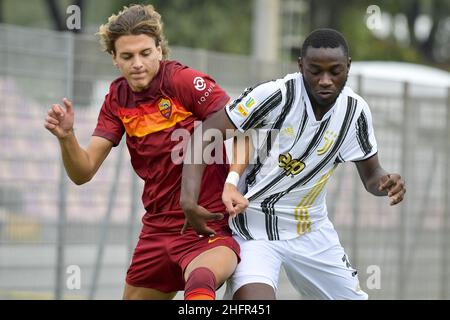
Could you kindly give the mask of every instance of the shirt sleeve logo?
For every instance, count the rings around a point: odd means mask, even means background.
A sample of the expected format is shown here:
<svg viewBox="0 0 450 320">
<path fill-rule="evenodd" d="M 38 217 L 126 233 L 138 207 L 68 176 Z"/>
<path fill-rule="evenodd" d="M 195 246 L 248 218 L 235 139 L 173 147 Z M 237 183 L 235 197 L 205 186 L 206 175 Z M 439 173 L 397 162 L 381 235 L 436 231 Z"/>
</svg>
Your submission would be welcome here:
<svg viewBox="0 0 450 320">
<path fill-rule="evenodd" d="M 164 99 L 161 99 L 158 105 L 159 109 L 160 112 L 163 117 L 169 120 L 172 112 L 172 105 L 170 100 L 166 99 L 162 98 Z"/>
<path fill-rule="evenodd" d="M 246 101 L 245 106 L 249 109 L 254 105 L 255 105 L 256 102 L 255 102 L 254 98 L 251 97 Z"/>
<path fill-rule="evenodd" d="M 247 117 L 248 113 L 245 108 L 244 108 L 242 104 L 238 104 L 237 109 L 240 114 L 244 117 Z"/>
<path fill-rule="evenodd" d="M 256 104 L 256 102 L 254 98 L 251 97 L 247 99 L 247 101 L 239 103 L 237 106 L 237 110 L 241 115 L 243 118 L 247 117 L 249 113 L 251 108 Z"/>
<path fill-rule="evenodd" d="M 205 90 L 206 86 L 206 81 L 201 77 L 196 77 L 193 82 L 194 86 L 196 90 L 201 91 Z"/>
</svg>

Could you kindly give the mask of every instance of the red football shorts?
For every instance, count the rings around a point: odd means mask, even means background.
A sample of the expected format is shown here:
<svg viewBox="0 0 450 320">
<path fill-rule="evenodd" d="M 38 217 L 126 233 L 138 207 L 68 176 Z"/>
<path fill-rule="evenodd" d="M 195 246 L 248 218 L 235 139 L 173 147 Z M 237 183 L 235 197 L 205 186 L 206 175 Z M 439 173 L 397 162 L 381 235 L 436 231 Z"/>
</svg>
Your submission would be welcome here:
<svg viewBox="0 0 450 320">
<path fill-rule="evenodd" d="M 232 238 L 230 229 L 226 226 L 216 231 L 215 237 L 199 237 L 190 227 L 182 236 L 179 232 L 171 233 L 148 233 L 145 226 L 141 232 L 138 243 L 135 249 L 130 267 L 127 272 L 126 283 L 132 286 L 155 289 L 166 293 L 183 290 L 185 281 L 183 275 L 185 269 L 193 259 L 203 252 L 218 246 L 224 246 L 228 247 L 234 251 L 239 261 L 241 260 L 239 256 L 240 250 L 238 243 Z"/>
</svg>

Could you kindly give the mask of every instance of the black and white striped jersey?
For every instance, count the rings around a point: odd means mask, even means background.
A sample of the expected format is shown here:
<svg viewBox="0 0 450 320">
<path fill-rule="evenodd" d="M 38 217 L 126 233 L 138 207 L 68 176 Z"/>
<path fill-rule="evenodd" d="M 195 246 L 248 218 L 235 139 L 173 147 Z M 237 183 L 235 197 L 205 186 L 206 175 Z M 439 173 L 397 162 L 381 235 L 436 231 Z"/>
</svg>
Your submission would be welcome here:
<svg viewBox="0 0 450 320">
<path fill-rule="evenodd" d="M 327 220 L 326 193 L 326 185 L 338 163 L 367 159 L 377 153 L 377 146 L 372 123 L 371 113 L 366 102 L 348 87 L 344 88 L 334 105 L 320 121 L 316 120 L 300 73 L 295 73 L 274 81 L 267 82 L 250 89 L 246 89 L 242 95 L 226 107 L 226 113 L 239 131 L 252 133 L 252 140 L 255 147 L 254 158 L 241 178 L 239 188 L 250 202 L 245 214 L 241 214 L 230 220 L 230 227 L 245 239 L 262 239 L 275 240 L 290 239 L 319 228 Z"/>
</svg>

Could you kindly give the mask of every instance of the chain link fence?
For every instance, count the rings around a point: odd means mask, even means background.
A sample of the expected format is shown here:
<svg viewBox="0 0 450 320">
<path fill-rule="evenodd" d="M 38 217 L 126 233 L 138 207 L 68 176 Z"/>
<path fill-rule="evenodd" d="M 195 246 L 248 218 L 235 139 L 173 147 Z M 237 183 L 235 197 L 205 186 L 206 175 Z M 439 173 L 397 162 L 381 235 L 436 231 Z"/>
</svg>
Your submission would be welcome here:
<svg viewBox="0 0 450 320">
<path fill-rule="evenodd" d="M 121 299 L 126 272 L 141 224 L 140 220 L 144 212 L 140 198 L 143 185 L 132 171 L 124 143 L 115 148 L 91 182 L 82 186 L 76 186 L 68 180 L 63 169 L 57 140 L 42 127 L 47 111 L 53 103 L 60 103 L 63 97 L 72 98 L 75 108 L 75 131 L 81 145 L 86 145 L 95 126 L 99 109 L 112 79 L 118 76 L 108 56 L 101 51 L 94 37 L 0 25 L 0 243 L 0 299 Z M 450 295 L 450 220 L 449 215 L 450 89 L 351 76 L 348 83 L 371 105 L 381 161 L 388 171 L 401 173 L 405 177 L 408 192 L 401 206 L 390 207 L 386 198 L 376 198 L 365 191 L 353 164 L 345 164 L 335 172 L 335 179 L 329 184 L 328 205 L 330 216 L 353 265 L 358 269 L 362 289 L 374 299 L 448 299 Z M 171 58 L 209 74 L 234 98 L 250 85 L 297 71 L 297 65 L 289 63 L 268 63 L 245 57 L 184 48 L 172 48 Z M 282 274 L 278 299 L 300 299 Z M 80 282 L 73 280 L 76 272 L 80 275 Z"/>
</svg>

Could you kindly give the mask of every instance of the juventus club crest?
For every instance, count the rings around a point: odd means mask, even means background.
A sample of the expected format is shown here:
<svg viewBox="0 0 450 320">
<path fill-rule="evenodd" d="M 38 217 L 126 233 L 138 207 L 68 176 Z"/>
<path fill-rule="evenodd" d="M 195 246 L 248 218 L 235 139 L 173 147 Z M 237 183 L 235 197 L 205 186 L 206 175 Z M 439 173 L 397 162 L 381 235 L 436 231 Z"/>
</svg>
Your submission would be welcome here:
<svg viewBox="0 0 450 320">
<path fill-rule="evenodd" d="M 172 111 L 172 105 L 170 100 L 168 99 L 163 99 L 165 98 L 161 99 L 158 105 L 161 115 L 167 119 L 171 119 L 170 118 Z"/>
</svg>

